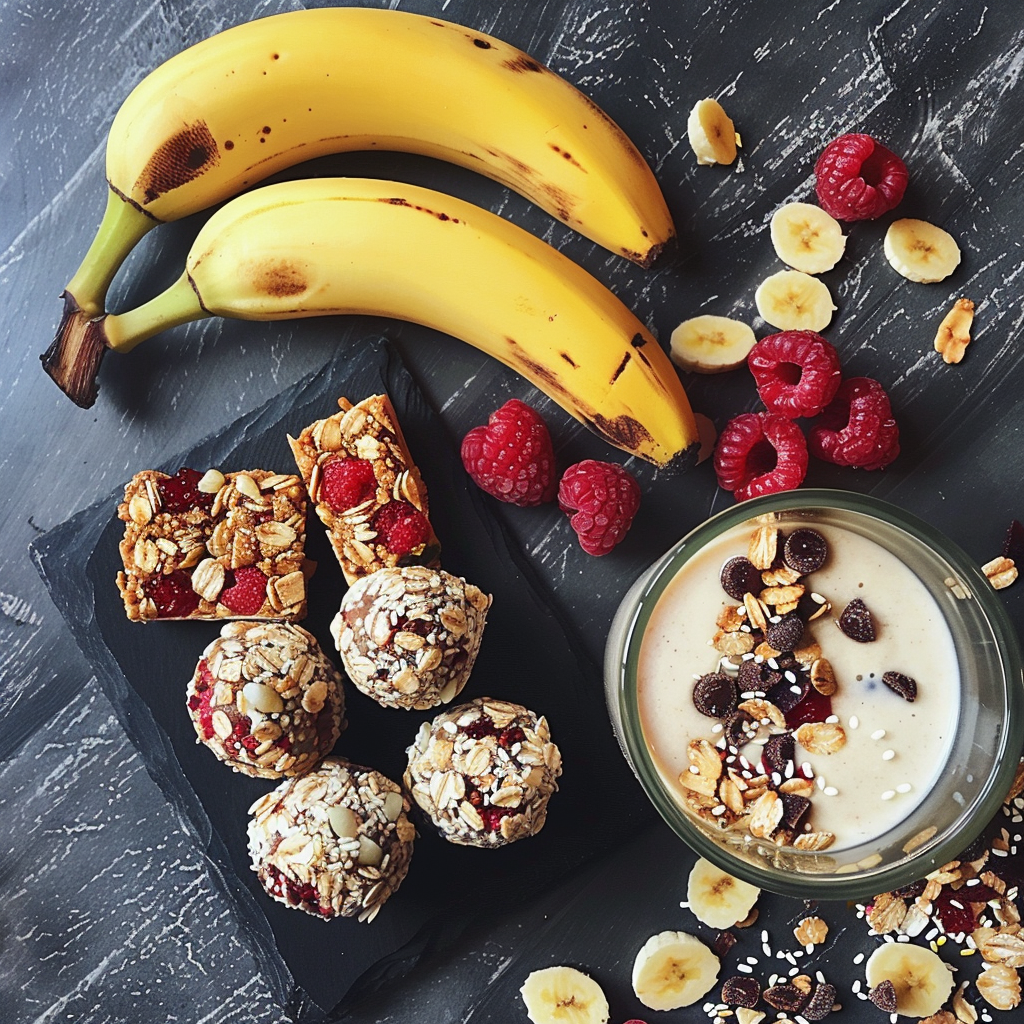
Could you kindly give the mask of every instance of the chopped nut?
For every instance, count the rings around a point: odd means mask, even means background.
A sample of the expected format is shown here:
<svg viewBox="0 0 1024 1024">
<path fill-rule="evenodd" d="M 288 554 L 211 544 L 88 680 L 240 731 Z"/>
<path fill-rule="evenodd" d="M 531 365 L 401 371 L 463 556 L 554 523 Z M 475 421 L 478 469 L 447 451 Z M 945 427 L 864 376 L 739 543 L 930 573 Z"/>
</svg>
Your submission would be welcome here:
<svg viewBox="0 0 1024 1024">
<path fill-rule="evenodd" d="M 957 1019 L 963 1024 L 975 1024 L 978 1018 L 978 1014 L 973 1005 L 968 1002 L 964 996 L 964 990 L 969 982 L 964 981 L 957 989 L 952 998 L 951 1005 L 953 1011 Z"/>
<path fill-rule="evenodd" d="M 728 633 L 735 632 L 747 621 L 744 613 L 739 606 L 726 606 L 719 615 L 715 623 L 721 631 Z"/>
<path fill-rule="evenodd" d="M 759 570 L 767 570 L 771 568 L 776 557 L 779 531 L 775 526 L 760 526 L 751 537 L 748 546 L 748 560 Z"/>
<path fill-rule="evenodd" d="M 834 671 L 829 660 L 822 658 L 818 658 L 811 664 L 810 673 L 810 681 L 815 690 L 824 696 L 830 696 L 836 692 L 837 686 Z"/>
<path fill-rule="evenodd" d="M 224 485 L 226 481 L 224 475 L 218 469 L 210 468 L 200 479 L 197 485 L 197 489 L 204 494 L 217 494 Z"/>
<path fill-rule="evenodd" d="M 712 639 L 712 644 L 720 653 L 731 656 L 747 654 L 754 648 L 755 640 L 750 633 L 738 631 L 730 632 L 719 630 Z"/>
<path fill-rule="evenodd" d="M 982 570 L 995 590 L 1005 589 L 1014 582 L 1019 573 L 1012 559 L 1000 556 L 984 564 Z"/>
<path fill-rule="evenodd" d="M 957 300 L 953 307 L 941 322 L 934 340 L 934 350 L 941 354 L 943 361 L 948 364 L 955 364 L 960 362 L 971 339 L 970 332 L 974 315 L 974 302 L 968 299 L 961 298 Z"/>
<path fill-rule="evenodd" d="M 794 936 L 801 945 L 818 944 L 824 942 L 828 934 L 828 924 L 819 917 L 808 917 L 801 920 L 794 930 Z"/>
<path fill-rule="evenodd" d="M 789 983 L 806 995 L 809 995 L 813 986 L 812 979 L 807 975 L 800 974 L 792 978 Z"/>
<path fill-rule="evenodd" d="M 770 569 L 762 572 L 762 580 L 766 587 L 778 587 L 787 586 L 796 583 L 801 577 L 801 573 L 787 565 L 784 565 L 778 568 Z"/>
<path fill-rule="evenodd" d="M 984 999 L 994 1008 L 1000 1010 L 1009 1010 L 1019 1005 L 1021 998 L 1021 985 L 1018 973 L 1015 969 L 999 963 L 980 974 L 976 982 L 977 989 Z"/>
<path fill-rule="evenodd" d="M 900 926 L 907 914 L 907 905 L 904 900 L 890 893 L 884 893 L 875 897 L 871 910 L 867 916 L 868 923 L 874 932 L 878 934 L 884 934 L 897 930 Z"/>
<path fill-rule="evenodd" d="M 986 962 L 1001 964 L 1014 968 L 1024 967 L 1024 940 L 1021 936 L 1002 933 L 994 933 L 978 944 L 978 948 Z"/>
</svg>

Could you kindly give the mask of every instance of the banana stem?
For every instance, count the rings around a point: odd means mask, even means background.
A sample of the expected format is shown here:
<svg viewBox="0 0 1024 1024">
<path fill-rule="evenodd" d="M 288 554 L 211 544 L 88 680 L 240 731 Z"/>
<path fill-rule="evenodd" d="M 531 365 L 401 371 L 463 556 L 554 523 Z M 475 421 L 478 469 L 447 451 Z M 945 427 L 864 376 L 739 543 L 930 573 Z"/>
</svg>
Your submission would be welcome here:
<svg viewBox="0 0 1024 1024">
<path fill-rule="evenodd" d="M 189 275 L 186 271 L 166 290 L 144 304 L 120 314 L 109 314 L 92 322 L 102 327 L 105 347 L 120 352 L 127 352 L 146 339 L 169 328 L 207 317 L 211 315 L 202 305 Z"/>
<path fill-rule="evenodd" d="M 65 301 L 70 296 L 79 311 L 88 319 L 103 314 L 107 290 L 126 257 L 146 233 L 161 223 L 125 199 L 111 187 L 108 191 L 106 206 L 101 223 L 85 256 L 65 290 Z"/>
</svg>

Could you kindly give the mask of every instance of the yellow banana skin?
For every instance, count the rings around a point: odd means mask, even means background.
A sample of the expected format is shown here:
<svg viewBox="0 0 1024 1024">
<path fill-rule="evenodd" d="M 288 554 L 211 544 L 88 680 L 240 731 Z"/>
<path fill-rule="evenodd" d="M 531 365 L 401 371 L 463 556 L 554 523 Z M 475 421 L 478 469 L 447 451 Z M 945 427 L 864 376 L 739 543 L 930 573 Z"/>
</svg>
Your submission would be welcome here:
<svg viewBox="0 0 1024 1024">
<path fill-rule="evenodd" d="M 359 178 L 322 179 L 280 183 L 254 190 L 224 205 L 202 228 L 187 259 L 185 273 L 168 290 L 137 309 L 90 322 L 91 344 L 125 352 L 166 327 L 213 315 L 255 320 L 271 320 L 345 313 L 378 314 L 424 324 L 464 340 L 520 372 L 565 409 L 621 449 L 662 467 L 684 462 L 699 436 L 683 387 L 668 358 L 648 330 L 603 284 L 542 240 L 490 212 L 441 193 L 401 183 Z"/>
</svg>

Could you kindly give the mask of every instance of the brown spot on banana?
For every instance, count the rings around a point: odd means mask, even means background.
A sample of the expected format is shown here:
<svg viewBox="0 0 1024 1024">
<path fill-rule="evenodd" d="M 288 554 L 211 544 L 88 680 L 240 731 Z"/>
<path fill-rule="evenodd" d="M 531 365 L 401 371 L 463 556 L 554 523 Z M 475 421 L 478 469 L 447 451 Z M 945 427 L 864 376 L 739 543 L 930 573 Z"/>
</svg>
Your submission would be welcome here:
<svg viewBox="0 0 1024 1024">
<path fill-rule="evenodd" d="M 613 419 L 609 419 L 595 412 L 593 415 L 587 418 L 587 425 L 597 433 L 618 447 L 634 453 L 642 446 L 653 442 L 652 436 L 642 424 L 632 416 L 621 414 Z"/>
<path fill-rule="evenodd" d="M 620 363 L 612 375 L 609 384 L 613 386 L 618 378 L 626 368 L 631 358 L 631 353 L 627 351 Z"/>
<path fill-rule="evenodd" d="M 577 368 L 578 365 L 568 353 L 564 352 L 560 352 L 559 354 L 561 358 L 567 362 L 572 368 Z"/>
<path fill-rule="evenodd" d="M 502 65 L 511 71 L 518 73 L 525 72 L 545 72 L 550 70 L 532 59 L 524 53 L 518 53 L 513 57 L 502 61 Z"/>
<path fill-rule="evenodd" d="M 151 203 L 164 194 L 199 177 L 220 162 L 221 155 L 217 143 L 205 122 L 199 121 L 185 127 L 163 142 L 154 152 L 144 167 L 133 187 L 132 192 L 143 203 Z"/>
<path fill-rule="evenodd" d="M 559 145 L 552 143 L 548 143 L 549 147 L 555 152 L 561 155 L 567 161 L 584 173 L 588 173 L 585 167 L 575 159 L 569 151 L 562 149 Z"/>
<path fill-rule="evenodd" d="M 290 261 L 273 259 L 255 262 L 249 270 L 250 281 L 254 290 L 276 298 L 301 294 L 307 289 L 308 284 L 300 266 Z"/>
</svg>

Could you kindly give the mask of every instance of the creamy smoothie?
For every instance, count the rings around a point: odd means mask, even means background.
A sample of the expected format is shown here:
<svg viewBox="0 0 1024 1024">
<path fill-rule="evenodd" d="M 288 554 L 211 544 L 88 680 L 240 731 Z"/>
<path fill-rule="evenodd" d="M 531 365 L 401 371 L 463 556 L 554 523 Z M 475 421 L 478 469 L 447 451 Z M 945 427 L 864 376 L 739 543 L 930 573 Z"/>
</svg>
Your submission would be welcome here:
<svg viewBox="0 0 1024 1024">
<path fill-rule="evenodd" d="M 844 732 L 844 743 L 832 753 L 813 753 L 795 741 L 792 776 L 811 776 L 813 790 L 794 782 L 787 788 L 804 793 L 812 802 L 792 832 L 832 833 L 831 850 L 863 844 L 896 826 L 922 800 L 943 770 L 954 735 L 959 709 L 959 675 L 954 642 L 938 605 L 919 578 L 898 559 L 871 539 L 841 528 L 809 524 L 828 544 L 824 564 L 798 581 L 806 589 L 798 614 L 806 620 L 815 610 L 825 609 L 807 625 L 797 646 L 828 661 L 835 677 L 835 689 L 826 702 L 808 682 L 810 662 L 792 667 L 794 697 L 802 686 L 809 701 L 785 723 L 753 721 L 730 744 L 728 724 L 697 709 L 693 696 L 697 678 L 721 671 L 734 678 L 742 662 L 764 660 L 750 651 L 727 658 L 711 644 L 717 633 L 721 647 L 723 612 L 744 606 L 724 591 L 720 575 L 725 562 L 746 554 L 754 527 L 748 524 L 724 534 L 685 564 L 660 598 L 643 637 L 638 668 L 639 709 L 644 736 L 660 773 L 684 805 L 695 806 L 678 780 L 681 773 L 694 772 L 687 745 L 703 737 L 724 756 L 730 746 L 736 755 L 729 759 L 742 780 L 763 776 L 763 756 L 768 738 L 794 732 L 793 720 L 827 718 Z M 870 613 L 875 639 L 865 643 L 851 638 L 838 626 L 841 613 L 858 598 Z M 883 682 L 884 673 L 897 673 L 917 683 L 913 702 Z M 718 795 L 705 799 L 701 817 L 742 817 L 723 809 Z M 804 525 L 781 523 L 778 564 L 782 563 L 783 540 L 788 532 Z M 767 786 L 774 791 L 790 777 L 784 769 Z M 764 692 L 737 687 L 738 702 Z M 831 702 L 832 717 L 819 715 Z M 762 637 L 746 621 L 742 629 Z"/>
</svg>

